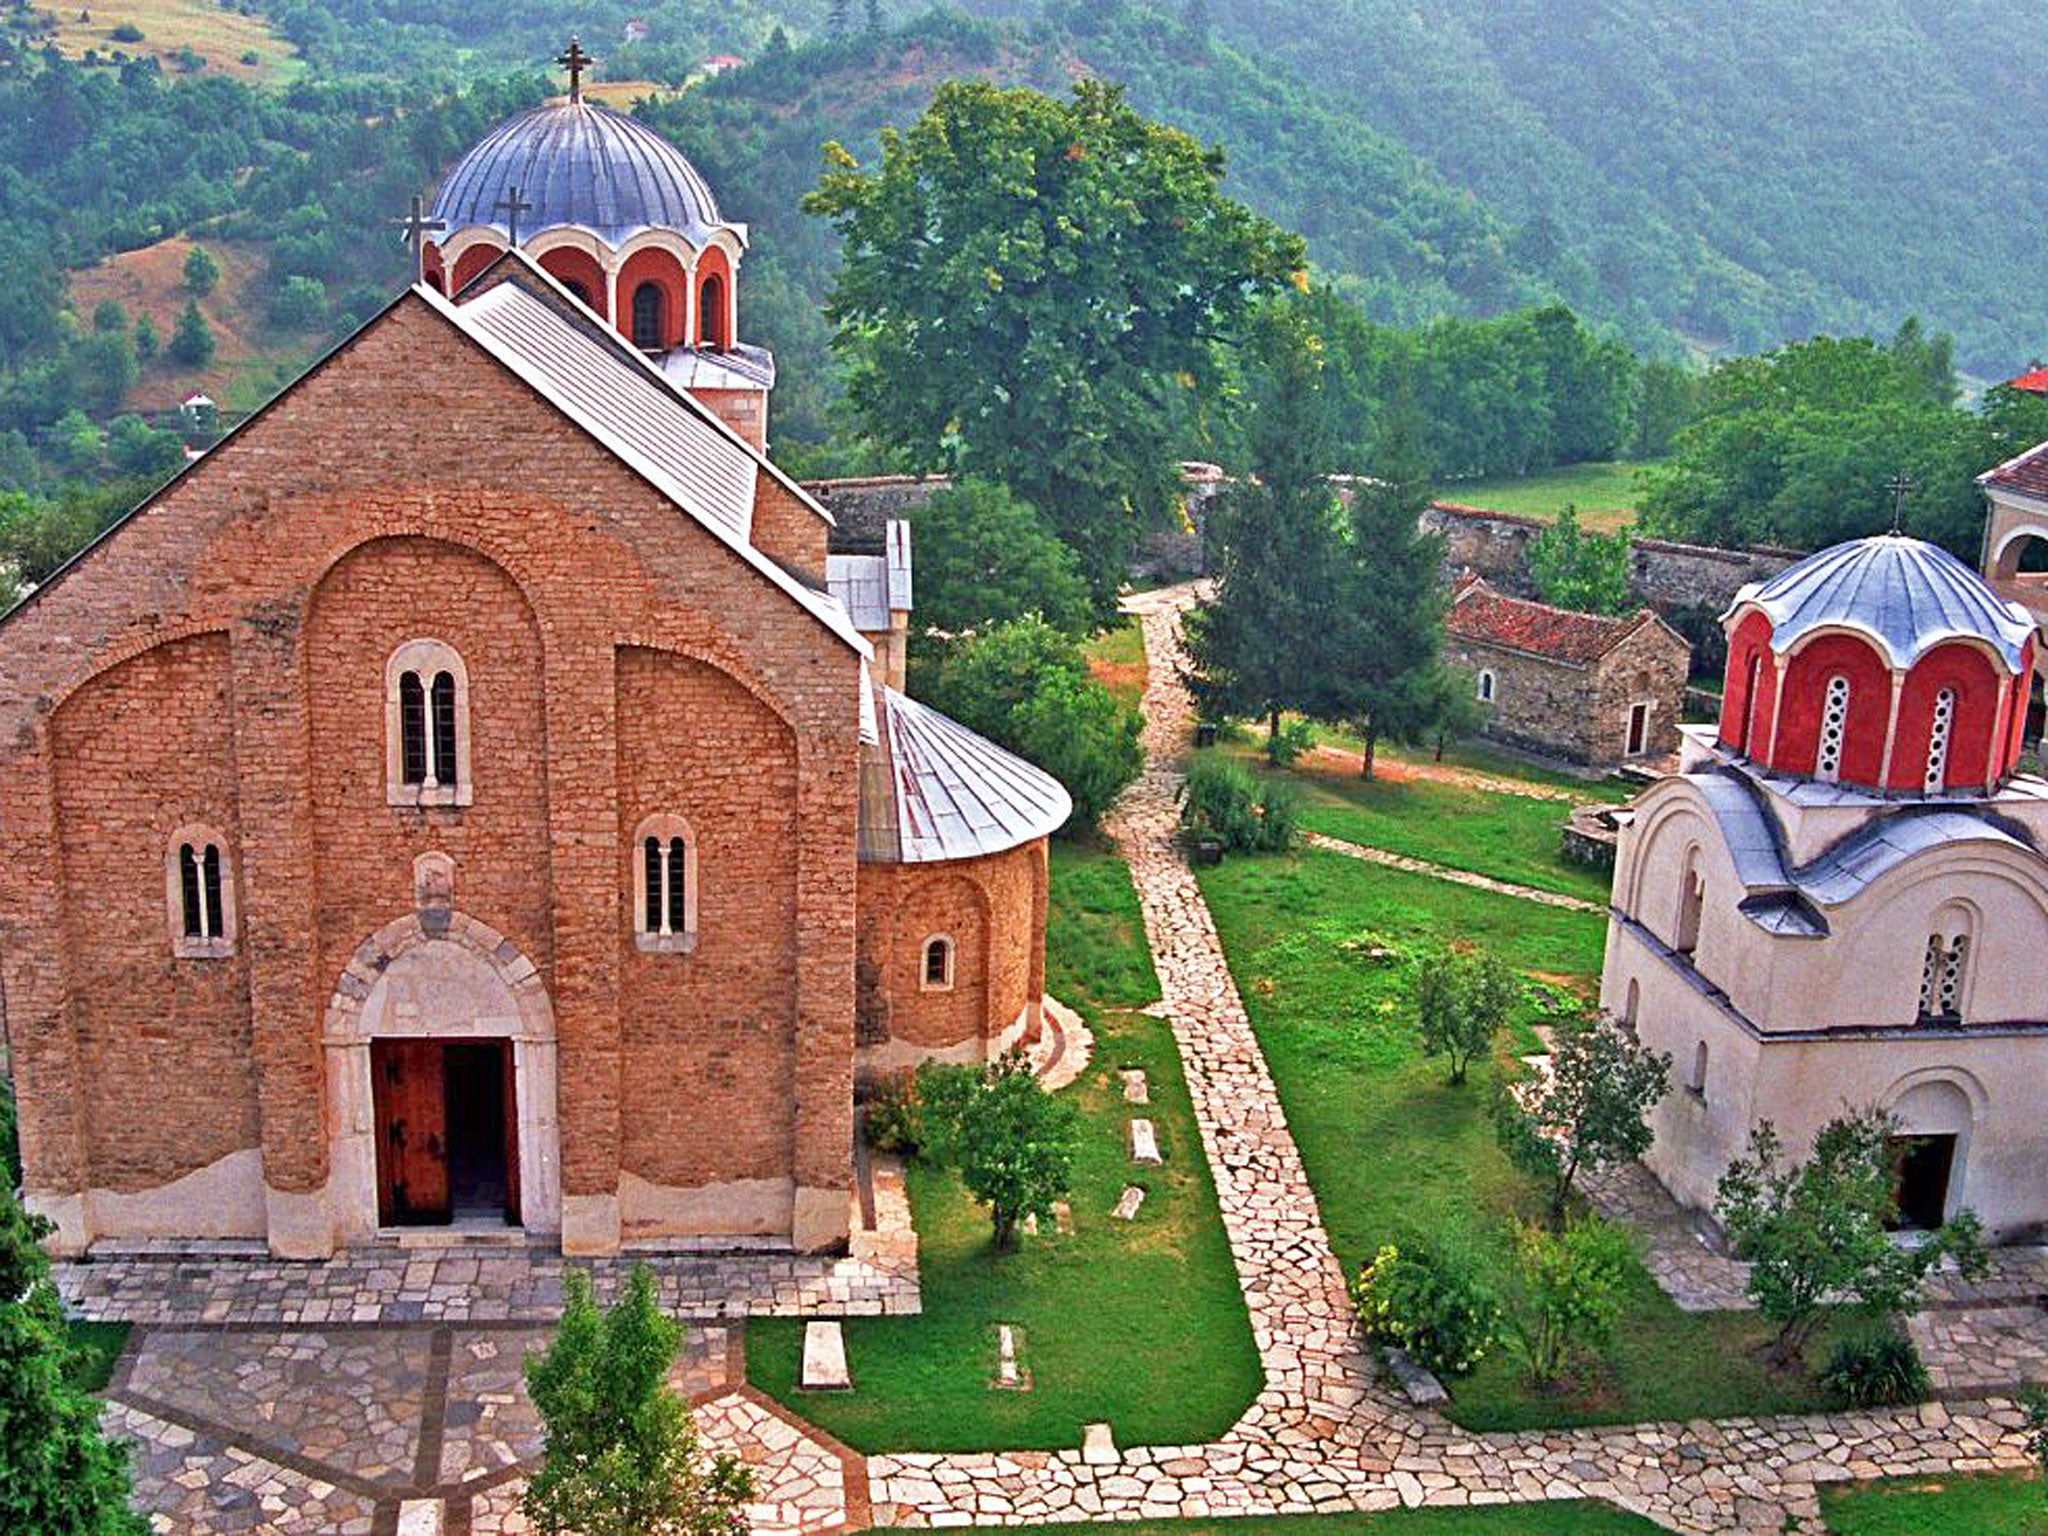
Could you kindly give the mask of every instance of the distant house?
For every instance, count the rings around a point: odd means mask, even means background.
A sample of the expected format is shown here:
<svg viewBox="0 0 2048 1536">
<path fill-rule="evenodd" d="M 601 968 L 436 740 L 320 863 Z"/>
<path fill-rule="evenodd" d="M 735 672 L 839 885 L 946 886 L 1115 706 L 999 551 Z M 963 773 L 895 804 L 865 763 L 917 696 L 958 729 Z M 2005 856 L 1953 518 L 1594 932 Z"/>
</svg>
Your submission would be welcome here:
<svg viewBox="0 0 2048 1536">
<path fill-rule="evenodd" d="M 2008 387 L 2019 391 L 2037 395 L 2048 396 L 2048 367 L 2036 366 L 2029 371 L 2007 381 Z"/>
<path fill-rule="evenodd" d="M 218 409 L 215 401 L 205 394 L 196 392 L 184 399 L 180 405 L 181 416 L 187 429 L 195 431 L 212 431 L 218 424 Z"/>
<path fill-rule="evenodd" d="M 1690 644 L 1648 609 L 1621 618 L 1565 610 L 1504 593 L 1470 576 L 1458 588 L 1445 617 L 1445 658 L 1471 672 L 1484 720 L 1479 733 L 1487 739 L 1593 771 L 1608 772 L 1632 760 L 1675 751 L 1691 654 Z"/>
<path fill-rule="evenodd" d="M 652 34 L 649 23 L 644 18 L 632 18 L 625 22 L 622 31 L 623 41 L 628 44 L 641 44 L 647 42 Z"/>
<path fill-rule="evenodd" d="M 700 66 L 703 73 L 710 76 L 716 76 L 744 66 L 747 61 L 743 58 L 729 54 L 721 54 L 705 58 Z"/>
</svg>

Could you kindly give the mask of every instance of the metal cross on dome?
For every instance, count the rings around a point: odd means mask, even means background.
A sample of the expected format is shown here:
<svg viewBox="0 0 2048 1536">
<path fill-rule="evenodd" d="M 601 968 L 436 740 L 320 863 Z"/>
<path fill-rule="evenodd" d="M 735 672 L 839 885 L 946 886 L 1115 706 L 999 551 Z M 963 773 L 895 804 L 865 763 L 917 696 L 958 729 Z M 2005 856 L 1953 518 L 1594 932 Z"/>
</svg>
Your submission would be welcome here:
<svg viewBox="0 0 2048 1536">
<path fill-rule="evenodd" d="M 554 61 L 568 70 L 570 82 L 569 98 L 572 103 L 581 102 L 581 73 L 597 61 L 582 50 L 578 38 L 573 35 L 566 52 Z"/>
<path fill-rule="evenodd" d="M 494 205 L 494 211 L 505 211 L 508 216 L 508 243 L 511 248 L 517 248 L 519 244 L 519 217 L 522 212 L 531 211 L 534 205 L 522 197 L 522 188 L 516 183 L 509 187 L 506 196 L 500 198 Z"/>
<path fill-rule="evenodd" d="M 416 194 L 411 198 L 409 215 L 389 221 L 404 231 L 405 239 L 413 254 L 416 282 L 424 279 L 424 248 L 426 234 L 444 232 L 448 226 L 445 219 L 425 217 L 423 197 Z"/>
<path fill-rule="evenodd" d="M 1894 498 L 1893 517 L 1890 531 L 1895 535 L 1901 531 L 1904 503 L 1908 494 L 1918 487 L 1916 483 L 1905 471 L 1899 470 L 1886 484 L 1885 488 L 1892 492 Z"/>
</svg>

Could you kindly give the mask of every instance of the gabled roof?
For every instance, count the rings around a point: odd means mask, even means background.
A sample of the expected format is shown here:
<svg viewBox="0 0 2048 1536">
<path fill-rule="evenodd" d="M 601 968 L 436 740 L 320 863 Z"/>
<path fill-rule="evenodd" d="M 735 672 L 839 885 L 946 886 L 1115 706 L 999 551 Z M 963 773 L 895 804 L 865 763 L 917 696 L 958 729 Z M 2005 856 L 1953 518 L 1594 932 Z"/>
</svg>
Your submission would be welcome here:
<svg viewBox="0 0 2048 1536">
<path fill-rule="evenodd" d="M 2009 491 L 2048 501 L 2048 442 L 2031 448 L 1979 476 L 1978 483 L 1988 489 Z"/>
<path fill-rule="evenodd" d="M 2038 367 L 2007 381 L 2007 387 L 2023 392 L 2048 396 L 2048 367 Z"/>
<path fill-rule="evenodd" d="M 883 740 L 879 753 L 863 755 L 866 766 L 887 769 L 886 785 L 864 770 L 860 838 L 861 856 L 871 862 L 925 863 L 977 857 L 1005 851 L 1056 831 L 1072 813 L 1072 799 L 1057 780 L 950 718 L 890 688 L 877 687 Z"/>
<path fill-rule="evenodd" d="M 1661 621 L 1647 608 L 1627 617 L 1610 617 L 1559 608 L 1499 592 L 1481 579 L 1471 578 L 1456 592 L 1445 616 L 1446 631 L 1465 640 L 1506 648 L 1575 666 L 1591 665 L 1646 625 L 1661 625 Z"/>
</svg>

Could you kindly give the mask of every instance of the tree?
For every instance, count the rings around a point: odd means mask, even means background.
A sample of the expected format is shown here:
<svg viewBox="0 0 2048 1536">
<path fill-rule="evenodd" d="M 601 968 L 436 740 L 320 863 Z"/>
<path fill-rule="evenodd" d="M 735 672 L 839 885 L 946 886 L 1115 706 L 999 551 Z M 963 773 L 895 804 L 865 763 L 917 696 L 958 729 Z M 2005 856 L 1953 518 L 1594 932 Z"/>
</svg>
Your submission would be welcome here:
<svg viewBox="0 0 2048 1536">
<path fill-rule="evenodd" d="M 1422 956 L 1411 987 L 1425 1057 L 1447 1057 L 1451 1085 L 1463 1084 L 1471 1061 L 1490 1052 L 1494 1039 L 1505 1025 L 1521 991 L 1514 973 L 1496 957 L 1483 951 L 1439 948 Z"/>
<path fill-rule="evenodd" d="M 617 1304 L 605 1313 L 596 1307 L 587 1273 L 572 1269 L 566 1277 L 566 1306 L 554 1341 L 524 1364 L 528 1390 L 546 1429 L 542 1465 L 528 1483 L 522 1501 L 525 1516 L 545 1536 L 736 1536 L 747 1529 L 741 1507 L 753 1492 L 752 1478 L 733 1457 L 721 1455 L 704 1464 L 688 1408 L 666 1384 L 682 1338 L 682 1326 L 660 1311 L 652 1269 L 636 1265 Z"/>
<path fill-rule="evenodd" d="M 1073 554 L 1046 526 L 1034 509 L 992 482 L 969 480 L 938 492 L 910 515 L 914 538 L 917 623 L 921 631 L 954 638 L 1035 613 L 1060 633 L 1079 636 L 1092 627 L 1093 607 Z"/>
<path fill-rule="evenodd" d="M 294 275 L 286 279 L 273 295 L 268 307 L 268 318 L 273 325 L 286 330 L 310 329 L 319 323 L 326 311 L 327 297 L 325 284 L 318 279 L 301 275 Z"/>
<path fill-rule="evenodd" d="M 1629 541 L 1626 535 L 1581 531 L 1574 505 L 1567 504 L 1555 522 L 1532 539 L 1528 552 L 1530 575 L 1539 598 L 1550 605 L 1581 612 L 1613 615 L 1631 612 L 1637 606 L 1630 586 Z"/>
<path fill-rule="evenodd" d="M 216 344 L 212 331 L 194 300 L 188 300 L 181 310 L 167 350 L 174 361 L 189 368 L 204 368 L 213 360 Z"/>
<path fill-rule="evenodd" d="M 66 362 L 71 377 L 73 398 L 89 411 L 102 416 L 117 409 L 136 381 L 138 369 L 132 344 L 125 331 L 97 331 L 74 340 L 69 347 Z"/>
<path fill-rule="evenodd" d="M 152 429 L 141 417 L 127 413 L 109 424 L 106 452 L 116 468 L 125 474 L 140 476 L 161 476 L 176 470 L 184 463 L 184 444 L 177 433 Z"/>
<path fill-rule="evenodd" d="M 195 297 L 203 297 L 211 293 L 219 280 L 220 270 L 216 261 L 204 247 L 194 244 L 188 253 L 183 265 L 183 279 L 188 292 Z"/>
<path fill-rule="evenodd" d="M 160 335 L 152 318 L 144 314 L 136 322 L 134 333 L 134 353 L 139 364 L 146 365 L 156 358 L 162 347 Z"/>
<path fill-rule="evenodd" d="M 871 35 L 879 35 L 884 29 L 881 0 L 866 0 L 865 10 L 866 30 Z"/>
<path fill-rule="evenodd" d="M 1982 1272 L 1980 1227 L 1973 1213 L 1963 1212 L 1925 1240 L 1909 1247 L 1894 1241 L 1888 1227 L 1896 1213 L 1891 1143 L 1898 1126 L 1886 1112 L 1871 1109 L 1833 1119 L 1821 1128 L 1807 1163 L 1781 1165 L 1782 1145 L 1771 1121 L 1762 1121 L 1752 1129 L 1745 1155 L 1732 1162 L 1719 1180 L 1715 1209 L 1735 1257 L 1751 1265 L 1747 1288 L 1762 1315 L 1780 1328 L 1770 1355 L 1781 1367 L 1799 1363 L 1806 1346 L 1840 1305 L 1853 1305 L 1879 1317 L 1914 1309 L 1925 1276 L 1951 1256 L 1968 1276 Z"/>
<path fill-rule="evenodd" d="M 0 1529 L 63 1536 L 145 1536 L 148 1524 L 129 1508 L 130 1484 L 125 1448 L 105 1440 L 99 1429 L 100 1403 L 70 1378 L 73 1359 L 58 1298 L 40 1242 L 53 1229 L 49 1223 L 22 1210 L 9 1183 L 0 1187 L 0 1432 Z"/>
<path fill-rule="evenodd" d="M 1547 1070 L 1525 1085 L 1502 1085 L 1492 1108 L 1496 1131 L 1503 1150 L 1518 1167 L 1549 1184 L 1548 1207 L 1553 1226 L 1562 1223 L 1576 1177 L 1612 1163 L 1640 1157 L 1655 1138 L 1645 1118 L 1668 1087 L 1670 1056 L 1648 1051 L 1611 1019 L 1589 1018 L 1560 1024 Z"/>
<path fill-rule="evenodd" d="M 1441 762 L 1449 745 L 1475 734 L 1484 722 L 1484 715 L 1477 698 L 1475 677 L 1470 669 L 1440 662 L 1425 679 L 1422 688 L 1430 721 L 1428 736 L 1435 760 Z"/>
<path fill-rule="evenodd" d="M 1207 526 L 1216 580 L 1213 599 L 1188 615 L 1183 629 L 1193 671 L 1190 686 L 1206 713 L 1249 715 L 1266 721 L 1268 754 L 1278 761 L 1283 710 L 1330 719 L 1339 707 L 1329 643 L 1342 570 L 1336 498 L 1326 477 L 1320 400 L 1320 345 L 1293 308 L 1276 304 L 1263 307 L 1252 322 L 1246 357 L 1253 381 L 1247 438 L 1251 475 L 1211 503 Z"/>
<path fill-rule="evenodd" d="M 1590 1215 L 1571 1223 L 1559 1234 L 1525 1222 L 1515 1225 L 1516 1292 L 1510 1312 L 1510 1333 L 1532 1381 L 1540 1385 L 1559 1380 L 1575 1356 L 1606 1345 L 1620 1311 L 1621 1289 L 1634 1253 L 1627 1231 Z"/>
<path fill-rule="evenodd" d="M 1336 709 L 1359 722 L 1364 739 L 1361 774 L 1372 778 L 1378 739 L 1415 740 L 1425 738 L 1434 723 L 1443 608 L 1441 539 L 1422 530 L 1419 522 L 1431 499 L 1418 419 L 1411 404 L 1402 404 L 1390 414 L 1370 477 L 1355 486 L 1341 579 L 1342 602 L 1328 619 L 1334 653 L 1330 680 L 1341 693 Z"/>
<path fill-rule="evenodd" d="M 1180 499 L 1173 402 L 1213 376 L 1213 342 L 1233 334 L 1253 294 L 1285 282 L 1302 264 L 1302 243 L 1221 193 L 1222 156 L 1182 133 L 1144 120 L 1113 86 L 1083 80 L 1068 101 L 979 81 L 951 81 L 908 133 L 883 132 L 879 167 L 867 172 L 838 144 L 827 145 L 827 167 L 804 207 L 833 221 L 844 252 L 827 311 L 850 366 L 849 399 L 868 431 L 922 469 L 949 469 L 997 479 L 1032 504 L 1076 551 L 1099 608 L 1107 612 L 1139 532 L 1166 521 Z"/>
<path fill-rule="evenodd" d="M 989 1207 L 995 1248 L 1004 1251 L 1014 1246 L 1017 1230 L 1027 1215 L 1049 1223 L 1053 1218 L 1053 1203 L 1068 1193 L 1079 1144 L 1079 1116 L 1072 1106 L 1044 1092 L 1022 1050 L 1012 1049 L 997 1061 L 981 1067 L 929 1063 L 917 1072 L 917 1095 L 923 1110 L 924 1154 L 957 1170 L 970 1194 Z"/>
<path fill-rule="evenodd" d="M 52 427 L 49 442 L 54 455 L 66 469 L 82 473 L 96 469 L 101 462 L 105 444 L 101 431 L 83 411 L 75 408 L 66 412 Z"/>
<path fill-rule="evenodd" d="M 95 306 L 92 319 L 94 331 L 102 334 L 124 331 L 128 324 L 126 312 L 117 301 L 109 298 L 102 300 Z"/>
</svg>

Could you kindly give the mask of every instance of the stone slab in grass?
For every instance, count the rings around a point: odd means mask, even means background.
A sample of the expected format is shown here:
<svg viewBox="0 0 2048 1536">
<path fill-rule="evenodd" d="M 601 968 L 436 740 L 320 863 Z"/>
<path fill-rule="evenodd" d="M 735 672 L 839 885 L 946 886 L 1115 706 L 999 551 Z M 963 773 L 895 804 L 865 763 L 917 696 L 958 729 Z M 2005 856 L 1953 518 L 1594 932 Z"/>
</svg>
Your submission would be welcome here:
<svg viewBox="0 0 2048 1536">
<path fill-rule="evenodd" d="M 1159 1149 L 1155 1127 L 1150 1119 L 1134 1118 L 1128 1124 L 1128 1136 L 1130 1160 L 1135 1164 L 1158 1166 L 1164 1161 Z"/>
<path fill-rule="evenodd" d="M 1129 1221 L 1134 1219 L 1145 1198 L 1146 1192 L 1142 1186 L 1131 1185 L 1125 1188 L 1111 1214 L 1117 1219 Z"/>
<path fill-rule="evenodd" d="M 1010 1324 L 1000 1324 L 997 1329 L 997 1363 L 996 1374 L 990 1385 L 999 1390 L 1014 1391 L 1028 1391 L 1031 1387 L 1030 1373 L 1022 1368 L 1020 1361 L 1021 1339 L 1022 1330 Z"/>
<path fill-rule="evenodd" d="M 1435 1375 L 1413 1360 L 1404 1349 L 1392 1348 L 1386 1351 L 1387 1365 L 1409 1401 L 1419 1406 L 1440 1406 L 1449 1401 L 1449 1394 Z"/>
<path fill-rule="evenodd" d="M 1120 1458 L 1113 1436 L 1111 1425 L 1105 1422 L 1094 1422 L 1084 1426 L 1082 1457 L 1084 1464 L 1098 1466 L 1116 1464 Z"/>
<path fill-rule="evenodd" d="M 837 1320 L 811 1320 L 805 1328 L 800 1386 L 807 1391 L 842 1391 L 850 1389 L 851 1383 L 841 1326 Z"/>
<path fill-rule="evenodd" d="M 1148 1079 L 1142 1068 L 1122 1069 L 1119 1074 L 1122 1084 L 1123 1097 L 1126 1102 L 1141 1105 L 1150 1103 Z"/>
<path fill-rule="evenodd" d="M 443 1503 L 437 1499 L 416 1499 L 403 1501 L 400 1506 L 396 1524 L 397 1536 L 443 1536 Z"/>
</svg>

